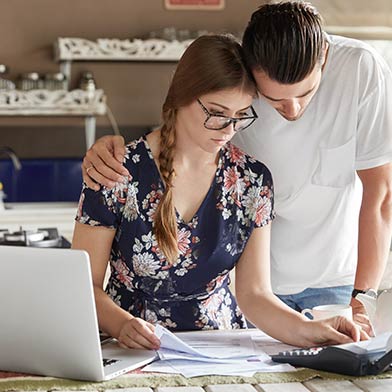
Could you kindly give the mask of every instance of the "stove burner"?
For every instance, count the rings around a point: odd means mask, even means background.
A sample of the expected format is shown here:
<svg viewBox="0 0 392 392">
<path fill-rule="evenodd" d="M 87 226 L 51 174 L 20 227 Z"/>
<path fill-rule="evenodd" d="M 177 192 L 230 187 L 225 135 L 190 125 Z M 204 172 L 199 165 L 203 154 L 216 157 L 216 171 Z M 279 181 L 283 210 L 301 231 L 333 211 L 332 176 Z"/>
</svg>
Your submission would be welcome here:
<svg viewBox="0 0 392 392">
<path fill-rule="evenodd" d="M 48 248 L 69 248 L 70 244 L 64 237 L 60 236 L 56 228 L 40 228 L 36 230 L 24 230 L 20 226 L 20 230 L 15 232 L 11 232 L 7 230 L 0 230 L 0 245 L 27 246 L 33 247 Z"/>
</svg>

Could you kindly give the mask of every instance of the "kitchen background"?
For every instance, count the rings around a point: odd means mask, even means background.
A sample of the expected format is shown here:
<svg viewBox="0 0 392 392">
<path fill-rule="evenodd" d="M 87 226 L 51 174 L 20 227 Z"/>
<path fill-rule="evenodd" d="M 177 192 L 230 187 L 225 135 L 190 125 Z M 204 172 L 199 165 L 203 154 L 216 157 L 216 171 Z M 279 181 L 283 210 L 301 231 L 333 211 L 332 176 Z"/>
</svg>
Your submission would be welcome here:
<svg viewBox="0 0 392 392">
<path fill-rule="evenodd" d="M 190 32 L 231 32 L 240 35 L 252 12 L 266 0 L 226 0 L 224 9 L 219 11 L 189 11 L 169 10 L 164 7 L 164 0 L 14 0 L 1 2 L 0 47 L 1 53 L 0 63 L 8 66 L 8 72 L 0 76 L 18 84 L 20 74 L 35 72 L 42 74 L 59 72 L 61 66 L 55 61 L 54 46 L 59 37 L 76 37 L 94 40 L 101 38 L 116 38 L 120 39 L 147 38 L 153 33 L 171 38 L 175 33 L 183 37 Z M 59 233 L 71 241 L 76 204 L 81 185 L 80 164 L 86 148 L 84 116 L 11 116 L 11 111 L 5 109 L 0 90 L 0 229 L 15 231 L 21 226 L 25 229 L 35 229 L 45 227 L 55 228 Z M 127 141 L 136 138 L 159 123 L 161 106 L 172 74 L 176 65 L 175 61 L 82 61 L 72 62 L 69 89 L 79 88 L 82 75 L 86 70 L 93 74 L 96 87 L 103 90 L 121 132 Z M 323 15 L 329 31 L 369 40 L 380 50 L 392 66 L 392 0 L 314 0 L 313 3 Z M 114 132 L 107 115 L 97 116 L 97 137 Z M 382 287 L 389 287 L 392 282 L 392 260 L 385 276 Z M 11 161 L 8 157 L 10 151 L 14 151 L 22 163 L 22 170 L 17 170 L 17 160 Z M 2 211 L 2 199 L 6 196 L 6 209 Z M 56 236 L 49 234 L 50 241 Z"/>
<path fill-rule="evenodd" d="M 252 13 L 264 1 L 260 0 L 226 0 L 226 7 L 221 11 L 178 11 L 164 9 L 163 0 L 64 0 L 13 0 L 1 2 L 2 21 L 0 25 L 1 47 L 1 62 L 9 66 L 9 72 L 5 77 L 15 80 L 19 74 L 34 71 L 42 73 L 59 71 L 59 64 L 54 61 L 53 45 L 58 37 L 79 37 L 94 40 L 98 38 L 121 38 L 147 37 L 150 32 L 172 27 L 181 30 L 220 32 L 224 31 L 240 33 Z M 128 139 L 138 136 L 142 131 L 159 122 L 161 106 L 175 63 L 149 62 L 76 62 L 72 64 L 71 88 L 76 88 L 83 71 L 92 71 L 98 87 L 104 90 L 109 104 L 124 136 Z M 0 116 L 0 144 L 12 147 L 21 158 L 81 157 L 85 150 L 83 118 L 30 118 Z M 392 2 L 388 0 L 315 0 L 315 4 L 324 16 L 327 25 L 363 25 L 392 26 Z M 107 117 L 97 117 L 98 136 L 112 131 Z"/>
<path fill-rule="evenodd" d="M 69 0 L 65 2 L 58 0 L 14 0 L 2 2 L 0 33 L 3 38 L 1 50 L 2 55 L 0 63 L 6 64 L 10 71 L 2 77 L 17 82 L 20 74 L 36 71 L 41 74 L 59 72 L 59 64 L 54 57 L 54 44 L 58 37 L 78 37 L 93 40 L 100 38 L 132 39 L 136 37 L 146 38 L 152 33 L 163 35 L 183 34 L 189 32 L 230 32 L 240 35 L 251 14 L 264 1 L 256 0 L 226 0 L 224 9 L 219 11 L 184 10 L 167 10 L 163 0 L 82 0 Z M 5 112 L 0 117 L 0 145 L 12 148 L 24 164 L 22 171 L 17 172 L 10 162 L 1 161 L 0 178 L 8 195 L 7 201 L 71 201 L 77 197 L 80 184 L 80 161 L 86 149 L 83 117 L 68 116 L 64 117 L 10 116 Z M 72 62 L 69 89 L 78 88 L 83 72 L 89 71 L 93 74 L 96 87 L 104 90 L 109 105 L 126 141 L 137 137 L 160 122 L 160 111 L 167 87 L 175 67 L 175 62 L 139 61 Z M 328 26 L 392 26 L 392 2 L 388 0 L 376 0 L 371 2 L 362 0 L 314 0 L 315 4 L 323 15 Z M 98 116 L 96 137 L 112 133 L 113 129 L 107 116 Z"/>
</svg>

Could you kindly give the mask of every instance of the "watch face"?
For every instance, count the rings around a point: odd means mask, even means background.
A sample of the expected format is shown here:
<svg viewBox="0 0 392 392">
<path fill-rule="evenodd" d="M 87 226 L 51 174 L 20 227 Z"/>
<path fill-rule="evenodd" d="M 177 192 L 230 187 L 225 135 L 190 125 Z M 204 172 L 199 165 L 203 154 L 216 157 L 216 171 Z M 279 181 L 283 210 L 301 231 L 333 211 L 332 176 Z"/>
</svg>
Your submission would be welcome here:
<svg viewBox="0 0 392 392">
<path fill-rule="evenodd" d="M 377 291 L 373 289 L 369 289 L 365 291 L 365 294 L 373 298 L 377 298 L 378 294 L 377 296 Z"/>
</svg>

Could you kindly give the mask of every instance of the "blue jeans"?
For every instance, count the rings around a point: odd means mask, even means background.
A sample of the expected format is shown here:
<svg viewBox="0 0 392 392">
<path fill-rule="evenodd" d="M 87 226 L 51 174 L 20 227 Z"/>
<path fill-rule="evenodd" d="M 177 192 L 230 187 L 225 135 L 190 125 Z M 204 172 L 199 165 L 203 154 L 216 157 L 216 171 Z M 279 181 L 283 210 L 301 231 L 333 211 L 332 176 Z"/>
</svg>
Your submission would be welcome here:
<svg viewBox="0 0 392 392">
<path fill-rule="evenodd" d="M 346 285 L 344 286 L 340 286 L 321 288 L 309 288 L 299 293 L 290 295 L 277 295 L 282 301 L 290 307 L 300 312 L 304 309 L 326 304 L 349 304 L 351 299 L 351 294 L 353 289 L 353 285 Z"/>
</svg>

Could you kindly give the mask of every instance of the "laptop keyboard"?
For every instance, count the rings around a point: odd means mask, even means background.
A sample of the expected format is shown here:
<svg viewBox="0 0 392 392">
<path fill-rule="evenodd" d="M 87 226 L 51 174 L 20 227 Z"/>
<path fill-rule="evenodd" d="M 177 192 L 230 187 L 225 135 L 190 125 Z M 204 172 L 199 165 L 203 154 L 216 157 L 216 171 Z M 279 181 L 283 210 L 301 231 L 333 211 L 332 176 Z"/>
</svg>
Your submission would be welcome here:
<svg viewBox="0 0 392 392">
<path fill-rule="evenodd" d="M 104 367 L 109 366 L 119 361 L 116 359 L 111 359 L 103 358 L 103 365 Z"/>
</svg>

